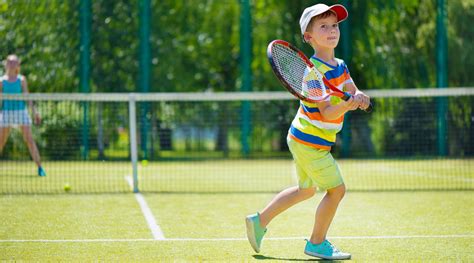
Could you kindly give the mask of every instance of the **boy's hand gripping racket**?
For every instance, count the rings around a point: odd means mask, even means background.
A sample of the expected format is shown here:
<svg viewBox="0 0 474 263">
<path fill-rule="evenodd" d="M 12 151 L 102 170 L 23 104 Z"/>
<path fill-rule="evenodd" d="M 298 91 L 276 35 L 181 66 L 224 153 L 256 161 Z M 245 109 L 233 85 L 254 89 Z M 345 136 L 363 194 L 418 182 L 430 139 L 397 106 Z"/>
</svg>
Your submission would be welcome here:
<svg viewBox="0 0 474 263">
<path fill-rule="evenodd" d="M 270 64 L 274 72 L 283 85 L 288 91 L 301 100 L 313 103 L 324 101 L 330 96 L 336 96 L 347 101 L 353 96 L 351 94 L 340 90 L 335 87 L 315 68 L 313 63 L 299 50 L 287 42 L 282 40 L 274 40 L 268 45 L 267 54 Z M 363 111 L 371 112 L 373 108 L 372 103 Z"/>
</svg>

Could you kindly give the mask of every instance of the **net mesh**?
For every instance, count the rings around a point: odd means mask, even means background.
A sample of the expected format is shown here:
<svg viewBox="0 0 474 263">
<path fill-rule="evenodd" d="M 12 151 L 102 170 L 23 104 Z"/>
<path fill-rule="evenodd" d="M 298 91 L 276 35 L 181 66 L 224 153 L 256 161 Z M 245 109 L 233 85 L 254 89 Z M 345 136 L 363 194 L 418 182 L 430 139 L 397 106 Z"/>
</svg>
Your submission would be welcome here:
<svg viewBox="0 0 474 263">
<path fill-rule="evenodd" d="M 299 105 L 289 94 L 271 93 L 222 94 L 151 94 L 134 96 L 113 94 L 96 94 L 41 95 L 19 98 L 32 101 L 42 120 L 39 125 L 30 125 L 47 177 L 38 177 L 36 165 L 32 161 L 20 127 L 10 127 L 10 133 L 0 155 L 0 193 L 62 193 L 66 190 L 75 193 L 131 192 L 132 168 L 130 146 L 130 99 L 136 100 L 137 113 L 138 183 L 140 191 L 149 192 L 274 192 L 296 183 L 295 168 L 286 144 L 287 131 Z M 444 92 L 408 90 L 393 94 L 374 91 L 372 96 L 377 108 L 371 115 L 356 110 L 346 115 L 343 131 L 339 134 L 332 152 L 340 167 L 348 190 L 474 190 L 474 88 L 469 94 L 439 98 Z M 243 118 L 246 105 L 250 105 L 250 118 Z M 447 103 L 446 111 L 438 114 L 440 103 Z M 246 127 L 250 127 L 249 136 L 245 136 Z M 244 141 L 248 142 L 249 150 L 245 150 Z"/>
</svg>

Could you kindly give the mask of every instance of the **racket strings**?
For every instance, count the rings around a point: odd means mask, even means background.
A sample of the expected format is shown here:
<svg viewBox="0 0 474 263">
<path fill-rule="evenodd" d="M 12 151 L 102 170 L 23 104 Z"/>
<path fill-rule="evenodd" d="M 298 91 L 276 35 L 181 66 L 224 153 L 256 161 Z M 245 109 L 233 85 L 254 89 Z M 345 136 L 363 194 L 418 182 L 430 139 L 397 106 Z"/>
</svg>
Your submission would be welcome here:
<svg viewBox="0 0 474 263">
<path fill-rule="evenodd" d="M 295 50 L 283 45 L 274 45 L 272 49 L 272 54 L 275 63 L 278 69 L 285 80 L 289 84 L 293 90 L 307 98 L 314 100 L 320 100 L 326 98 L 328 93 L 324 84 L 322 74 L 313 68 L 310 68 Z"/>
<path fill-rule="evenodd" d="M 301 93 L 304 75 L 304 73 L 307 67 L 306 63 L 299 57 L 298 53 L 291 49 L 285 46 L 281 45 L 274 45 L 272 49 L 272 55 L 274 59 L 276 65 L 281 74 L 285 80 L 291 87 L 295 92 Z"/>
</svg>

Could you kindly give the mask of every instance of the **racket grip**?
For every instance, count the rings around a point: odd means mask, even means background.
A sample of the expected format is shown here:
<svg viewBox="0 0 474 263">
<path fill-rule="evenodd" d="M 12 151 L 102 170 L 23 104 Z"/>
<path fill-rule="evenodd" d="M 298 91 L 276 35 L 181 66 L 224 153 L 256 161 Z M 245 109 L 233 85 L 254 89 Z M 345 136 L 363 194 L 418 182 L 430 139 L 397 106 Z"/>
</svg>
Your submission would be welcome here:
<svg viewBox="0 0 474 263">
<path fill-rule="evenodd" d="M 344 101 L 348 101 L 352 96 L 350 93 L 346 92 L 342 92 L 341 97 Z"/>
<path fill-rule="evenodd" d="M 371 101 L 369 105 L 364 111 L 367 113 L 368 113 L 372 112 L 373 108 L 373 105 Z"/>
</svg>

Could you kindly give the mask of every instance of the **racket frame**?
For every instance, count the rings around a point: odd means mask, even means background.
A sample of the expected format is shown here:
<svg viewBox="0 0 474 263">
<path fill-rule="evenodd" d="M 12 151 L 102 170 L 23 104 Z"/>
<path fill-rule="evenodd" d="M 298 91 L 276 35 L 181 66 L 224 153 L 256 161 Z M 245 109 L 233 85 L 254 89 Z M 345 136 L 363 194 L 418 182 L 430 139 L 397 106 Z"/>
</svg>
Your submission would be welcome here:
<svg viewBox="0 0 474 263">
<path fill-rule="evenodd" d="M 308 59 L 304 53 L 289 43 L 283 40 L 274 40 L 268 45 L 267 52 L 267 56 L 271 65 L 272 69 L 276 76 L 287 90 L 296 97 L 302 100 L 307 102 L 314 103 L 321 102 L 325 100 L 330 96 L 336 96 L 346 101 L 350 99 L 352 96 L 350 93 L 342 91 L 338 89 L 333 85 L 322 75 L 323 84 L 327 86 L 331 92 L 325 96 L 318 100 L 315 100 L 302 95 L 302 94 L 293 89 L 280 72 L 275 62 L 272 54 L 272 50 L 273 46 L 278 44 L 286 47 L 294 51 L 306 64 L 311 70 L 317 70 L 312 62 Z M 322 74 L 319 71 L 318 74 Z"/>
</svg>

